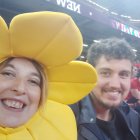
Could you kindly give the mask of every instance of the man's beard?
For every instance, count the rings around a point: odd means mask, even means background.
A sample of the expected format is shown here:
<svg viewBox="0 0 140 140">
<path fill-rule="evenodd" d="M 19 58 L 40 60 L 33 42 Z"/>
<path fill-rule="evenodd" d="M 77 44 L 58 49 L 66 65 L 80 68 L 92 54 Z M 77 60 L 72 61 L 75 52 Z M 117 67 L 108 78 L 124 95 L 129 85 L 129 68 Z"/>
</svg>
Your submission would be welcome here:
<svg viewBox="0 0 140 140">
<path fill-rule="evenodd" d="M 109 109 L 113 109 L 114 111 L 114 109 L 119 107 L 121 105 L 123 101 L 121 101 L 117 104 L 109 104 L 105 103 L 101 100 L 100 100 L 95 96 L 93 92 L 92 93 L 93 105 L 95 101 L 98 105 L 99 105 L 108 110 Z"/>
</svg>

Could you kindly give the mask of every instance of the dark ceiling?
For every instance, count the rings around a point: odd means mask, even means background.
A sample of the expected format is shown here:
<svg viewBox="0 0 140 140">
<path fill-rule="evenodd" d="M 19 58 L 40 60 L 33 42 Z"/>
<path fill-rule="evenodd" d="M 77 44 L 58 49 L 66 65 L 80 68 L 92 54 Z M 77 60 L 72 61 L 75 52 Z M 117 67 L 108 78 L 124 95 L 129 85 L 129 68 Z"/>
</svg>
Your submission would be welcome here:
<svg viewBox="0 0 140 140">
<path fill-rule="evenodd" d="M 63 12 L 67 13 L 72 16 L 76 23 L 78 25 L 83 36 L 84 43 L 90 45 L 93 41 L 94 40 L 98 40 L 98 39 L 110 37 L 115 36 L 123 38 L 125 38 L 132 46 L 133 47 L 138 50 L 138 55 L 140 55 L 140 48 L 139 43 L 140 45 L 140 39 L 127 34 L 120 31 L 116 30 L 105 24 L 103 24 L 96 20 L 90 19 L 89 17 L 82 15 L 80 15 L 74 12 L 61 7 L 55 4 L 52 2 L 57 0 L 25 0 L 21 1 L 17 0 L 0 0 L 0 15 L 5 18 L 6 22 L 9 24 L 12 17 L 20 13 L 35 11 L 47 11 L 45 10 Z M 140 29 L 140 22 L 135 22 L 130 21 L 130 19 L 122 17 L 119 15 L 124 15 L 131 16 L 133 20 L 134 19 L 140 19 L 140 4 L 139 0 L 91 0 L 70 0 L 66 2 L 68 2 L 72 1 L 81 3 L 84 5 L 88 5 L 94 9 L 94 8 L 104 13 L 104 11 L 99 8 L 99 7 L 90 2 L 96 2 L 96 3 L 108 9 L 111 14 L 111 11 L 118 13 L 119 14 L 115 17 L 119 19 L 120 19 L 125 23 L 127 23 L 133 26 L 138 28 L 136 29 Z M 86 55 L 86 52 L 88 48 L 87 46 L 85 49 L 84 47 L 83 55 Z M 65 0 L 59 0 L 62 1 L 67 1 Z M 112 17 L 114 16 L 113 14 Z"/>
<path fill-rule="evenodd" d="M 140 13 L 139 15 L 140 11 L 140 1 L 138 0 L 91 0 L 97 3 L 102 6 L 106 7 L 107 8 L 111 11 L 117 12 L 117 13 L 121 15 L 125 15 L 130 16 L 135 19 L 140 19 Z"/>
<path fill-rule="evenodd" d="M 92 1 L 108 9 L 110 10 L 108 11 L 112 11 L 118 13 L 120 15 L 124 15 L 129 16 L 133 19 L 139 19 L 140 21 L 140 1 L 138 0 L 90 0 Z M 89 0 L 85 0 L 85 2 L 88 2 Z M 138 25 L 139 26 L 140 28 L 140 25 Z"/>
</svg>

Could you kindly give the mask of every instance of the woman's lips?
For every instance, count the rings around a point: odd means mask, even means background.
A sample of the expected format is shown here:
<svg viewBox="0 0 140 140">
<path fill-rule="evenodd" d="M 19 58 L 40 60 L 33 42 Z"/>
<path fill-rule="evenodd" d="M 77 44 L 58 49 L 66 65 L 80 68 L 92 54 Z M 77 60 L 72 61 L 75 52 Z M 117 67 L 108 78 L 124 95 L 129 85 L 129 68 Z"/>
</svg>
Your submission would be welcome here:
<svg viewBox="0 0 140 140">
<path fill-rule="evenodd" d="M 22 101 L 15 99 L 2 99 L 1 101 L 5 108 L 9 110 L 18 111 L 22 111 L 25 106 L 25 102 L 24 104 Z"/>
</svg>

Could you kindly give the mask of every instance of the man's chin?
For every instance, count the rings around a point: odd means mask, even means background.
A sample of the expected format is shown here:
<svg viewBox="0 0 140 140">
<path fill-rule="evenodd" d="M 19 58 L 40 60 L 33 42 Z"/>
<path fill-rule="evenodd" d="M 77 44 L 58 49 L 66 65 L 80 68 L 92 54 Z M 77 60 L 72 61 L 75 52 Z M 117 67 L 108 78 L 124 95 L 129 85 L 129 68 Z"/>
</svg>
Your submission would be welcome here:
<svg viewBox="0 0 140 140">
<path fill-rule="evenodd" d="M 121 102 L 117 103 L 115 103 L 109 104 L 105 103 L 101 104 L 107 109 L 114 109 L 119 107 L 121 103 Z"/>
</svg>

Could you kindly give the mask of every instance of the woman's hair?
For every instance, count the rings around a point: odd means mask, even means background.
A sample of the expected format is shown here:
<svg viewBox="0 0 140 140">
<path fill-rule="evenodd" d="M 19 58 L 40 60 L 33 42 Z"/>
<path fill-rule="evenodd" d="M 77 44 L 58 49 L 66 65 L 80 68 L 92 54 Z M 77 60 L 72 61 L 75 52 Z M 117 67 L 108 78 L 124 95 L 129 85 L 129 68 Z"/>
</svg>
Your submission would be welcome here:
<svg viewBox="0 0 140 140">
<path fill-rule="evenodd" d="M 31 62 L 39 73 L 41 80 L 40 88 L 41 90 L 41 96 L 39 104 L 39 107 L 43 106 L 45 101 L 46 101 L 47 97 L 47 77 L 44 70 L 44 66 L 40 64 L 36 61 L 35 60 L 23 57 L 19 57 L 22 58 L 23 58 Z M 15 58 L 17 57 L 10 57 L 8 58 L 0 64 L 0 68 L 3 68 L 4 67 Z"/>
</svg>

